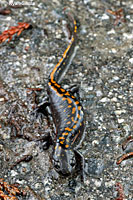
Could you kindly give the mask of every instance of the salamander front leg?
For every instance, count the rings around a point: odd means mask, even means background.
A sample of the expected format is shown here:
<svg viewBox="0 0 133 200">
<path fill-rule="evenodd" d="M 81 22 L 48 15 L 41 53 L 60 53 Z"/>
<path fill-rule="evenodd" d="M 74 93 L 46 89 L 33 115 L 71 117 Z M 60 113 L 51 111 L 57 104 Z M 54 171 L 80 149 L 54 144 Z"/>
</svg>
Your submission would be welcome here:
<svg viewBox="0 0 133 200">
<path fill-rule="evenodd" d="M 50 133 L 41 137 L 34 141 L 42 142 L 41 143 L 41 147 L 43 150 L 47 150 L 49 147 L 49 146 L 53 144 L 52 139 Z"/>
<path fill-rule="evenodd" d="M 41 103 L 39 104 L 38 105 L 36 109 L 35 108 L 35 112 L 41 113 L 45 115 L 46 116 L 51 115 L 50 109 L 49 108 L 50 104 L 48 100 L 49 100 L 48 97 L 45 97 Z"/>
<path fill-rule="evenodd" d="M 37 105 L 37 108 L 33 111 L 32 115 L 33 114 L 35 118 L 35 120 L 38 116 L 44 118 L 42 117 L 46 116 L 48 121 L 48 126 L 50 123 L 51 118 L 51 114 L 50 107 L 49 109 L 50 104 L 48 100 L 49 100 L 47 96 L 46 96 L 41 103 Z M 31 139 L 37 142 L 41 142 L 41 145 L 44 150 L 48 149 L 49 147 L 52 143 L 52 141 L 50 133 L 46 132 L 41 136 L 35 137 Z M 45 130 L 43 131 L 45 132 Z"/>
</svg>

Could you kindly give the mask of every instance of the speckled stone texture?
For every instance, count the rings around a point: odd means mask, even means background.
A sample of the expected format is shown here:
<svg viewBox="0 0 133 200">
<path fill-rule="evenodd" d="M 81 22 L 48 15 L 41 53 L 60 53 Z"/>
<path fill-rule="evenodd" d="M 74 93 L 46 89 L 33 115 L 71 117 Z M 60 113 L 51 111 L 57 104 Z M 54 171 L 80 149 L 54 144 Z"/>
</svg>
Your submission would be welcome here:
<svg viewBox="0 0 133 200">
<path fill-rule="evenodd" d="M 133 134 L 132 127 L 132 105 L 133 101 L 132 97 L 133 87 L 132 77 L 133 61 L 133 2 L 130 0 L 126 1 L 106 0 L 40 0 L 21 1 L 17 0 L 15 5 L 24 5 L 19 8 L 11 8 L 11 13 L 8 15 L 0 15 L 0 33 L 21 21 L 31 23 L 33 28 L 25 31 L 21 33 L 20 37 L 14 36 L 10 43 L 6 42 L 0 44 L 0 177 L 11 184 L 17 182 L 23 188 L 30 186 L 27 196 L 23 197 L 18 197 L 18 199 L 67 200 L 116 200 L 118 193 L 114 184 L 119 183 L 123 186 L 125 200 L 133 200 L 133 186 L 133 158 L 122 161 L 121 165 L 116 165 L 117 159 L 126 152 L 132 152 L 132 142 L 124 152 L 122 149 L 122 142 L 129 136 Z M 79 89 L 80 99 L 84 108 L 86 116 L 86 137 L 81 146 L 80 151 L 85 157 L 85 167 L 86 179 L 84 184 L 81 182 L 79 174 L 75 174 L 69 177 L 64 178 L 58 175 L 53 168 L 51 160 L 52 150 L 52 144 L 49 149 L 44 150 L 44 140 L 36 141 L 38 137 L 43 137 L 54 132 L 52 121 L 48 119 L 43 115 L 37 115 L 34 111 L 37 105 L 47 95 L 46 88 L 49 74 L 60 58 L 68 43 L 65 24 L 68 22 L 64 16 L 64 10 L 71 13 L 76 16 L 80 24 L 78 35 L 78 51 L 70 67 L 62 82 L 63 87 L 67 88 L 75 84 L 79 85 Z M 116 16 L 107 12 L 107 10 L 116 11 L 123 8 L 123 19 L 116 20 Z M 32 159 L 27 162 L 23 161 L 15 165 L 18 159 L 22 158 L 25 155 L 31 155 Z M 1 7 L 7 7 L 7 1 L 2 0 Z M 35 91 L 29 90 L 26 88 L 40 88 L 41 90 Z"/>
</svg>

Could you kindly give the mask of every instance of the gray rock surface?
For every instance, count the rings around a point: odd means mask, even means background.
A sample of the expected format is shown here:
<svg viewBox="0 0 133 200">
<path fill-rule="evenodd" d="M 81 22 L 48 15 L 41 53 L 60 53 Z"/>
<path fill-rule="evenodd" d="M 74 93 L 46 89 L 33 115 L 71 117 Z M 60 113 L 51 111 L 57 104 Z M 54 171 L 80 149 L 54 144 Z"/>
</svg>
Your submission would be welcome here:
<svg viewBox="0 0 133 200">
<path fill-rule="evenodd" d="M 10 43 L 6 42 L 0 44 L 0 177 L 11 184 L 17 182 L 23 187 L 30 186 L 32 192 L 25 197 L 18 197 L 18 199 L 36 199 L 59 200 L 105 200 L 115 199 L 117 196 L 115 185 L 118 182 L 122 184 L 124 189 L 125 200 L 129 200 L 133 199 L 133 158 L 123 161 L 120 165 L 116 165 L 117 158 L 124 154 L 121 147 L 122 143 L 132 133 L 133 121 L 132 116 L 133 97 L 132 99 L 133 87 L 132 77 L 133 61 L 133 2 L 130 0 L 126 1 L 104 0 L 55 0 L 51 1 L 37 0 L 31 1 L 13 1 L 17 4 L 23 4 L 23 8 L 11 8 L 11 13 L 8 15 L 0 15 L 0 33 L 21 21 L 30 23 L 34 27 L 30 30 L 26 30 L 21 33 L 20 37 L 14 36 Z M 43 150 L 43 143 L 33 141 L 38 137 L 54 132 L 52 122 L 49 123 L 45 116 L 35 116 L 33 112 L 36 106 L 35 98 L 38 104 L 46 95 L 46 88 L 48 76 L 53 68 L 60 58 L 68 43 L 67 38 L 64 32 L 66 20 L 63 14 L 65 8 L 67 12 L 73 13 L 80 22 L 80 27 L 78 33 L 78 44 L 79 48 L 68 72 L 65 76 L 62 84 L 65 89 L 74 84 L 78 84 L 80 89 L 80 96 L 86 115 L 86 136 L 80 149 L 85 158 L 86 168 L 85 166 L 86 176 L 85 184 L 81 183 L 79 174 L 64 178 L 60 176 L 54 171 L 51 160 L 52 150 L 52 146 L 47 150 Z M 108 13 L 107 9 L 114 11 L 123 8 L 125 22 L 121 20 L 116 21 L 116 17 Z M 19 159 L 25 155 L 31 155 L 32 159 L 27 162 L 23 161 L 10 168 Z M 31 91 L 26 88 L 40 88 L 43 90 Z M 1 7 L 7 6 L 7 1 L 2 0 Z M 132 143 L 127 150 L 132 152 Z M 24 135 L 25 139 L 20 136 Z"/>
</svg>

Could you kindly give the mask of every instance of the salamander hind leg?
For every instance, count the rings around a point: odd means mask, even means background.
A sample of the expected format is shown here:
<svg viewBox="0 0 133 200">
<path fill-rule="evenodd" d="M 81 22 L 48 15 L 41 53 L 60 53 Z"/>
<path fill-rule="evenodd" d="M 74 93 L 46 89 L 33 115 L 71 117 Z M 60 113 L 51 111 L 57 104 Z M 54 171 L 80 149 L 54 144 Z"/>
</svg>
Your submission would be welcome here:
<svg viewBox="0 0 133 200">
<path fill-rule="evenodd" d="M 81 180 L 84 184 L 85 180 L 85 161 L 84 157 L 78 150 L 74 150 L 75 155 L 76 159 L 77 166 L 79 173 L 80 171 L 81 176 Z"/>
<path fill-rule="evenodd" d="M 80 87 L 76 85 L 72 85 L 74 86 L 69 87 L 68 91 L 72 94 L 71 95 L 75 96 L 78 101 L 80 101 L 79 88 Z"/>
<path fill-rule="evenodd" d="M 80 92 L 79 91 L 79 86 L 75 85 L 72 85 L 71 88 L 70 86 L 68 90 L 73 94 Z"/>
</svg>

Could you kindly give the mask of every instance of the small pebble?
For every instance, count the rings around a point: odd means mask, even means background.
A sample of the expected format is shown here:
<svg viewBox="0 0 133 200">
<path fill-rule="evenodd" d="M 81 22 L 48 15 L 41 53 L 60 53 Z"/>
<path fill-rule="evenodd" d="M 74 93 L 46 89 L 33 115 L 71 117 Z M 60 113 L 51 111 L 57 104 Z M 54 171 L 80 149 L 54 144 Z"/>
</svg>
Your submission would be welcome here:
<svg viewBox="0 0 133 200">
<path fill-rule="evenodd" d="M 110 100 L 106 97 L 103 98 L 99 101 L 103 103 L 104 103 L 109 101 Z"/>
<path fill-rule="evenodd" d="M 123 123 L 124 121 L 124 119 L 118 119 L 118 123 Z"/>
<path fill-rule="evenodd" d="M 133 63 L 133 58 L 130 58 L 129 61 L 132 65 Z"/>
</svg>

